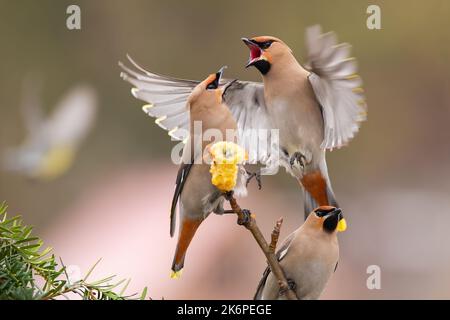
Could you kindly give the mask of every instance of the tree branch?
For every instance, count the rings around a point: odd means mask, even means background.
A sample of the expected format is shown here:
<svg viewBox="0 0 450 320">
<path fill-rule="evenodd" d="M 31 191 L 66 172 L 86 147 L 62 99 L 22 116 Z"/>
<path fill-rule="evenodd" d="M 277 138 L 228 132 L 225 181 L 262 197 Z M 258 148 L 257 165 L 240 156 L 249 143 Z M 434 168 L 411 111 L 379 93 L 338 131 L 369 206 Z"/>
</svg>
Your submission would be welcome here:
<svg viewBox="0 0 450 320">
<path fill-rule="evenodd" d="M 283 222 L 283 218 L 281 217 L 277 220 L 276 224 L 271 234 L 271 242 L 269 248 L 271 253 L 275 253 L 276 252 L 276 248 L 279 238 L 281 227 Z"/>
<path fill-rule="evenodd" d="M 237 214 L 238 218 L 238 224 L 244 226 L 250 231 L 266 257 L 267 261 L 272 272 L 277 279 L 280 287 L 280 293 L 285 295 L 290 300 L 299 300 L 295 292 L 291 289 L 275 254 L 275 250 L 282 222 L 282 218 L 279 219 L 272 233 L 272 239 L 270 247 L 259 228 L 253 215 L 247 210 L 241 209 L 233 195 L 233 191 L 225 193 L 225 197 L 229 202 L 233 212 Z"/>
</svg>

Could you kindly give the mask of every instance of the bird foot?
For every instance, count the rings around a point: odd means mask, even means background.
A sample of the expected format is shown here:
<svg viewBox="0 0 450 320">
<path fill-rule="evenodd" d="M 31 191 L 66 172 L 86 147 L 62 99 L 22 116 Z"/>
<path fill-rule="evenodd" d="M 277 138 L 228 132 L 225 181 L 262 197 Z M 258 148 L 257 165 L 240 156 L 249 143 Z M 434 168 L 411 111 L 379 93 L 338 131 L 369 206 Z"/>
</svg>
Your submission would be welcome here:
<svg viewBox="0 0 450 320">
<path fill-rule="evenodd" d="M 251 180 L 254 178 L 256 179 L 258 185 L 258 189 L 260 190 L 262 189 L 262 185 L 260 169 L 256 172 L 251 173 L 253 172 L 246 171 L 248 176 L 247 179 L 246 183 L 246 187 L 247 187 Z"/>
<path fill-rule="evenodd" d="M 294 290 L 295 291 L 297 286 L 294 280 L 290 279 L 287 279 L 288 286 L 290 290 Z"/>
<path fill-rule="evenodd" d="M 300 166 L 303 170 L 304 169 L 306 161 L 306 157 L 301 153 L 299 152 L 295 152 L 290 159 L 290 164 L 292 168 L 295 164 L 296 161 Z"/>
<path fill-rule="evenodd" d="M 232 190 L 227 192 L 226 193 L 225 191 L 224 196 L 227 201 L 230 201 L 232 198 L 234 194 L 234 191 Z"/>
<path fill-rule="evenodd" d="M 297 286 L 294 280 L 290 279 L 287 279 L 287 283 L 288 287 L 285 289 L 280 289 L 279 294 L 281 296 L 285 294 L 287 292 L 285 291 L 291 290 L 295 291 L 297 287 Z"/>
<path fill-rule="evenodd" d="M 237 221 L 237 224 L 240 225 L 245 225 L 250 222 L 251 217 L 251 213 L 250 210 L 246 209 L 242 209 L 241 211 L 242 213 L 242 217 L 240 216 Z"/>
</svg>

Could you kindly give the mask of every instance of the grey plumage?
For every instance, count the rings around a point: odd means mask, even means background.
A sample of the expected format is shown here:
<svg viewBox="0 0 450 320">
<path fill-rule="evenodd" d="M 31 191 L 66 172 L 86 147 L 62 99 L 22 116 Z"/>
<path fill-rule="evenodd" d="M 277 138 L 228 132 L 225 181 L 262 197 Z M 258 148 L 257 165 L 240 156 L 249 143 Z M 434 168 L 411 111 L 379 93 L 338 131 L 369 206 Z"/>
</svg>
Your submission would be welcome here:
<svg viewBox="0 0 450 320">
<path fill-rule="evenodd" d="M 308 63 L 306 67 L 311 73 L 309 80 L 322 109 L 325 126 L 324 139 L 321 145 L 322 148 L 327 149 L 339 148 L 350 141 L 358 130 L 361 122 L 367 119 L 367 107 L 364 97 L 362 87 L 362 80 L 357 74 L 357 68 L 356 59 L 350 56 L 351 45 L 347 44 L 338 44 L 335 33 L 331 32 L 321 35 L 321 27 L 317 25 L 307 29 L 306 36 L 306 42 L 308 49 Z"/>
<path fill-rule="evenodd" d="M 299 299 L 318 299 L 323 291 L 330 277 L 336 269 L 339 257 L 339 249 L 337 237 L 337 225 L 341 218 L 339 209 L 328 207 L 320 207 L 316 211 L 311 213 L 301 227 L 288 236 L 281 246 L 277 253 L 277 257 L 289 283 L 294 284 L 294 290 Z M 280 288 L 277 280 L 270 271 L 268 266 L 264 272 L 261 280 L 258 285 L 254 298 L 257 300 L 282 300 L 286 297 L 280 294 Z M 331 227 L 325 224 L 327 219 L 334 220 Z"/>
<path fill-rule="evenodd" d="M 349 57 L 349 45 L 337 45 L 335 33 L 322 34 L 319 25 L 307 29 L 306 40 L 309 61 L 304 68 L 296 59 L 291 50 L 282 40 L 268 36 L 256 37 L 251 39 L 243 38 L 244 42 L 250 49 L 250 60 L 247 66 L 254 66 L 261 72 L 264 86 L 265 114 L 273 128 L 279 129 L 280 162 L 292 176 L 298 179 L 305 192 L 305 217 L 311 210 L 320 205 L 337 205 L 328 174 L 325 150 L 341 147 L 349 142 L 359 128 L 359 123 L 366 119 L 366 105 L 363 99 L 360 77 L 355 74 L 357 67 L 354 59 Z"/>
</svg>

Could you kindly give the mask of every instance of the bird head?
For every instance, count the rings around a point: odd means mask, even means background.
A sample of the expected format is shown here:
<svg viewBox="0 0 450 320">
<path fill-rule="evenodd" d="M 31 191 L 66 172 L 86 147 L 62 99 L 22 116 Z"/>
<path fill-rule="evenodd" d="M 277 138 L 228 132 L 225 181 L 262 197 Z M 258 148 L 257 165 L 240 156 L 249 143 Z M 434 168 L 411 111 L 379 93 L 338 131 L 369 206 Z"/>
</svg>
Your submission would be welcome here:
<svg viewBox="0 0 450 320">
<path fill-rule="evenodd" d="M 249 38 L 242 38 L 242 41 L 246 44 L 250 51 L 250 55 L 248 63 L 246 64 L 246 68 L 254 66 L 260 71 L 262 75 L 266 75 L 270 70 L 272 66 L 276 62 L 281 59 L 287 54 L 291 54 L 293 52 L 291 50 L 284 42 L 277 38 L 269 36 L 258 36 L 260 37 Z"/>
<path fill-rule="evenodd" d="M 204 80 L 196 86 L 196 87 L 192 92 L 188 100 L 190 106 L 200 104 L 203 106 L 213 106 L 222 103 L 222 97 L 224 90 L 223 86 L 219 85 L 224 71 L 228 67 L 223 66 L 218 72 L 211 74 Z"/>
<path fill-rule="evenodd" d="M 307 218 L 308 223 L 320 228 L 327 233 L 334 233 L 338 231 L 343 232 L 346 228 L 346 223 L 344 218 L 342 214 L 342 210 L 338 208 L 330 206 L 320 206 L 313 211 Z"/>
</svg>

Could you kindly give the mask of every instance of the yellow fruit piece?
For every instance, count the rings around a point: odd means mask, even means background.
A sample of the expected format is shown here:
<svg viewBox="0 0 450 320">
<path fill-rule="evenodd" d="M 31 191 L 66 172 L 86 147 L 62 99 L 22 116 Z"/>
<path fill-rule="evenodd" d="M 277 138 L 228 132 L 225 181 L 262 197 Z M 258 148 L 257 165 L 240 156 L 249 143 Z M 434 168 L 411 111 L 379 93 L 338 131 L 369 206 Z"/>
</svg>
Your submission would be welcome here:
<svg viewBox="0 0 450 320">
<path fill-rule="evenodd" d="M 235 187 L 238 173 L 238 165 L 244 162 L 247 156 L 245 150 L 239 146 L 231 142 L 219 142 L 212 145 L 209 149 L 209 151 L 213 161 L 210 168 L 211 178 L 211 183 L 223 192 L 231 191 Z"/>
<path fill-rule="evenodd" d="M 345 219 L 343 218 L 338 222 L 337 231 L 340 232 L 344 232 L 347 228 L 347 224 Z"/>
</svg>

